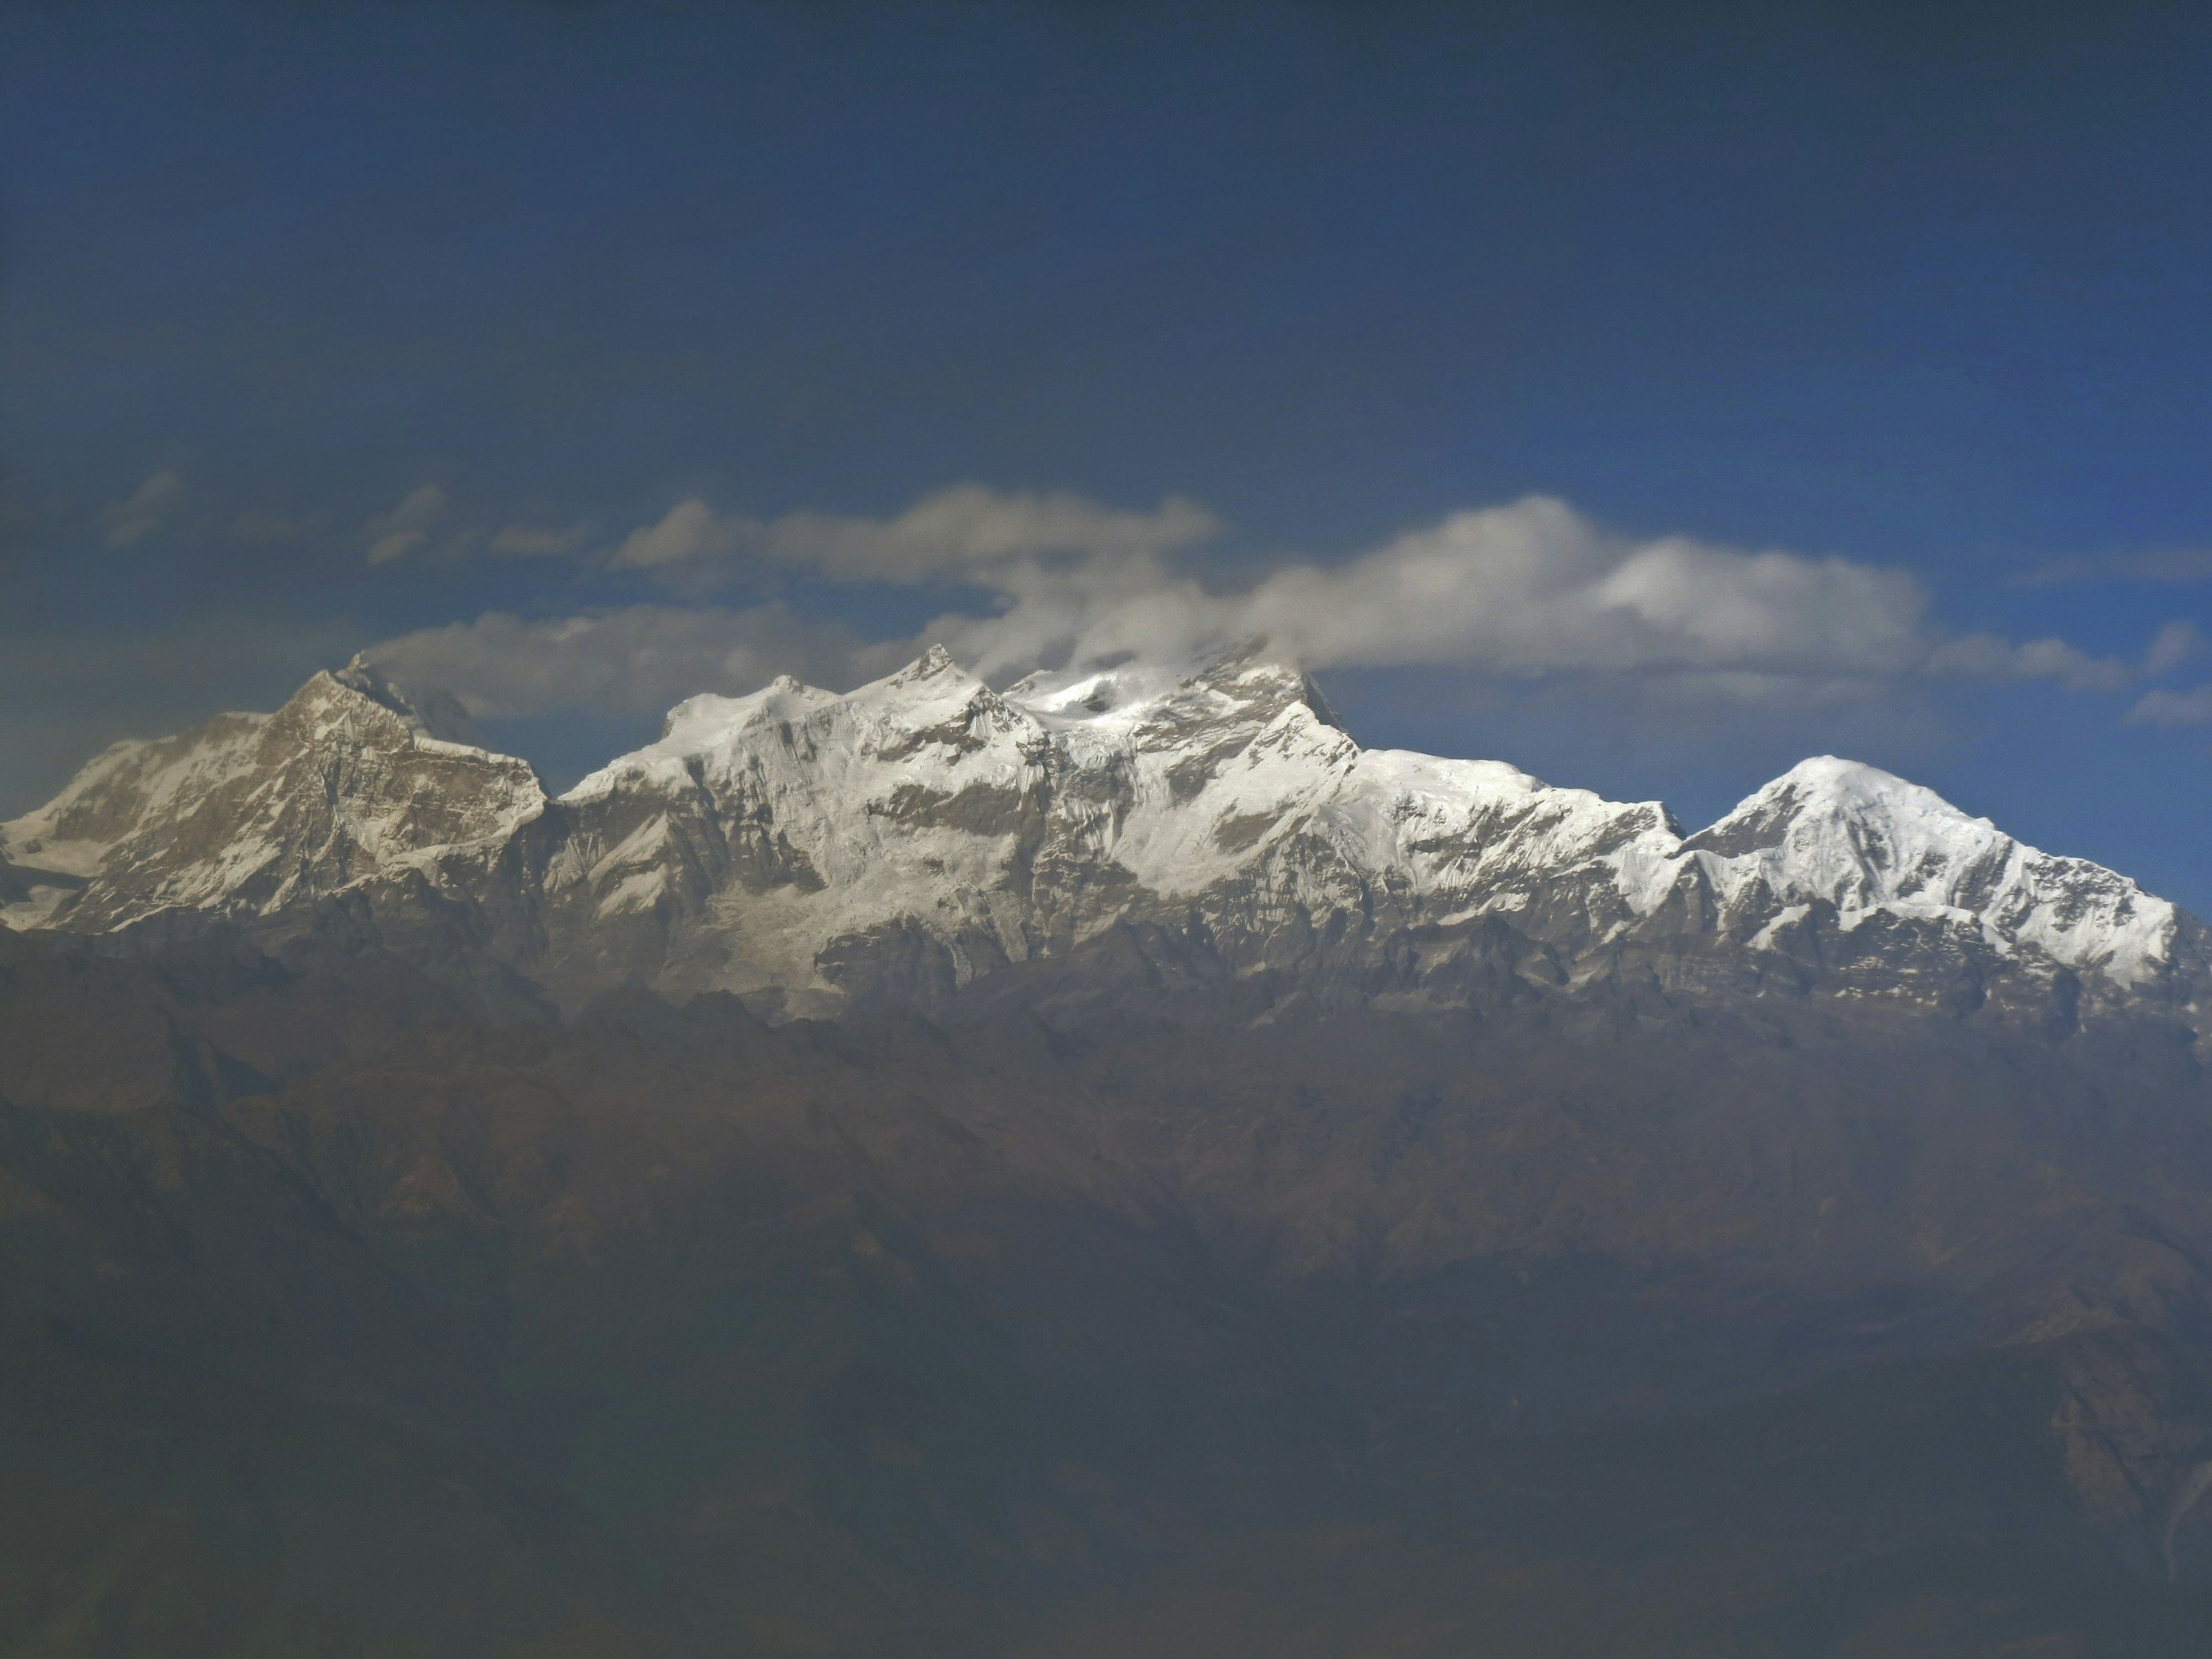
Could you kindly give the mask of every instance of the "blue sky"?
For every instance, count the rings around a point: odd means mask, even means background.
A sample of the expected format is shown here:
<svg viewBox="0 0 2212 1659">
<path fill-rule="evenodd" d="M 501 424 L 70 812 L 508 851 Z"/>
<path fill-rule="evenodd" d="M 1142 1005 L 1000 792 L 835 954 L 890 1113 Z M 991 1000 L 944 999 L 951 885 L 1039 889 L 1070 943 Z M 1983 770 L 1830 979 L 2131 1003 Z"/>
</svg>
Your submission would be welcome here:
<svg viewBox="0 0 2212 1659">
<path fill-rule="evenodd" d="M 1804 753 L 1828 749 L 1893 767 L 2050 849 L 2093 856 L 2211 911 L 2212 659 L 2182 623 L 2212 633 L 2211 29 L 2202 9 L 2105 9 L 2087 23 L 2016 8 L 1771 9 L 1348 7 L 536 7 L 21 5 L 0 15 L 0 817 L 34 803 L 100 743 L 280 700 L 307 672 L 363 648 L 469 696 L 488 732 L 563 779 L 652 732 L 659 702 L 787 668 L 849 680 L 928 635 L 995 664 L 1109 645 L 1182 649 L 1261 621 L 1295 637 L 1364 741 L 1491 757 L 1705 821 Z"/>
</svg>

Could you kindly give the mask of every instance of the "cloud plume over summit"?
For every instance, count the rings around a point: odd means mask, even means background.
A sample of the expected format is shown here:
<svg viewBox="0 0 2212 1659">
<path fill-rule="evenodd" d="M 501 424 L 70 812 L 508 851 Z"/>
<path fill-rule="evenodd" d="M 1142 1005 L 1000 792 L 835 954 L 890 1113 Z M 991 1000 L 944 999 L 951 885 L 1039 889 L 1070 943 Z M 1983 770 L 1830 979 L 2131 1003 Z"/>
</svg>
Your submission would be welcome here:
<svg viewBox="0 0 2212 1659">
<path fill-rule="evenodd" d="M 997 573 L 994 586 L 1006 608 L 992 617 L 944 617 L 937 630 L 989 672 L 1016 669 L 1034 658 L 1201 652 L 1212 644 L 1258 636 L 1316 668 L 1430 666 L 1488 675 L 1733 670 L 1812 676 L 1889 676 L 1913 670 L 1929 652 L 1925 592 L 1911 575 L 1838 558 L 1814 559 L 1785 552 L 1741 553 L 1678 537 L 1643 542 L 1608 535 L 1560 500 L 1534 495 L 1503 507 L 1458 513 L 1339 565 L 1286 562 L 1246 590 L 1218 594 L 1145 554 L 1056 567 L 1042 561 L 1018 562 Z"/>
</svg>

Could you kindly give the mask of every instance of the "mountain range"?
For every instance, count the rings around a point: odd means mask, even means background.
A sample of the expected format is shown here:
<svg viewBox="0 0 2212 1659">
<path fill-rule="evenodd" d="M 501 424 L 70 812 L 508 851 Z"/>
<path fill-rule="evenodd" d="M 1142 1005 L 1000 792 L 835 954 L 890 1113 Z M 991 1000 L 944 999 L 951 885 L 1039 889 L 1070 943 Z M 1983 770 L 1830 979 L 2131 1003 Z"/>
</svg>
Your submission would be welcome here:
<svg viewBox="0 0 2212 1659">
<path fill-rule="evenodd" d="M 1257 650 L 1171 670 L 1133 660 L 989 686 L 939 651 L 850 694 L 795 684 L 680 703 L 658 740 L 550 797 L 528 764 L 474 744 L 458 708 L 356 664 L 313 678 L 283 708 L 105 751 L 50 803 L 0 833 L 0 1652 L 46 1655 L 849 1655 L 1728 1656 L 2192 1655 L 2212 1627 L 2212 1119 L 2204 927 L 2111 870 L 2038 851 L 1887 772 L 1827 757 L 1803 762 L 1704 830 L 1491 763 L 1362 749 L 1299 670 Z"/>
<path fill-rule="evenodd" d="M 696 696 L 671 711 L 662 738 L 549 799 L 526 763 L 467 744 L 364 664 L 315 678 L 274 716 L 228 715 L 181 737 L 109 749 L 44 808 L 0 827 L 11 925 L 108 935 L 224 921 L 273 942 L 336 927 L 526 977 L 564 1009 L 633 982 L 675 996 L 729 990 L 773 1017 L 831 1015 L 873 1003 L 931 1010 L 1009 988 L 1052 1006 L 1145 998 L 1245 1019 L 1332 1006 L 1449 1013 L 1534 994 L 1646 992 L 1654 998 L 1862 997 L 2066 1024 L 2103 1012 L 2155 1012 L 2194 1032 L 2210 1006 L 2203 926 L 2100 866 L 2042 854 L 1877 768 L 1809 759 L 1686 838 L 1663 807 L 1547 786 L 1508 765 L 1361 749 L 1305 675 L 1255 652 L 1181 674 L 1138 665 L 1036 676 L 997 692 L 935 649 L 896 674 L 842 696 L 781 679 L 749 697 Z"/>
</svg>

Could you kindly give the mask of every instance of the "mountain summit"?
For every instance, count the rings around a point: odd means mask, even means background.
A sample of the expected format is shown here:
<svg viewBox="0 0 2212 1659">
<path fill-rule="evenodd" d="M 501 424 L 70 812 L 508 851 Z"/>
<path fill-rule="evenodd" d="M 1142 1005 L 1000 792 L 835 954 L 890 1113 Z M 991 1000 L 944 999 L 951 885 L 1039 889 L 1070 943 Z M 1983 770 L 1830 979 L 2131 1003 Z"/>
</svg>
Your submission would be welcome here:
<svg viewBox="0 0 2212 1659">
<path fill-rule="evenodd" d="M 179 738 L 111 748 L 41 810 L 0 828 L 0 911 L 13 927 L 109 933 L 227 921 L 274 942 L 331 933 L 527 976 L 569 1007 L 617 985 L 736 992 L 770 1015 L 825 1014 L 869 1004 L 940 1009 L 974 994 L 1014 994 L 1064 1010 L 1134 1006 L 1249 1021 L 1296 1003 L 1434 1012 L 1581 994 L 1650 1010 L 1720 998 L 1831 996 L 2070 1022 L 2100 1011 L 2154 1012 L 2196 1028 L 2208 1005 L 2203 928 L 2187 915 L 2099 865 L 2045 854 L 1889 773 L 1827 757 L 1802 762 L 1707 830 L 1683 837 L 1662 807 L 1551 787 L 1506 764 L 1361 748 L 1297 668 L 1252 650 L 1182 673 L 1141 664 L 1038 675 L 998 691 L 935 647 L 894 675 L 842 695 L 781 679 L 747 696 L 696 696 L 671 711 L 662 737 L 549 800 L 526 763 L 471 746 L 365 665 L 315 677 L 275 715 L 227 715 Z"/>
</svg>

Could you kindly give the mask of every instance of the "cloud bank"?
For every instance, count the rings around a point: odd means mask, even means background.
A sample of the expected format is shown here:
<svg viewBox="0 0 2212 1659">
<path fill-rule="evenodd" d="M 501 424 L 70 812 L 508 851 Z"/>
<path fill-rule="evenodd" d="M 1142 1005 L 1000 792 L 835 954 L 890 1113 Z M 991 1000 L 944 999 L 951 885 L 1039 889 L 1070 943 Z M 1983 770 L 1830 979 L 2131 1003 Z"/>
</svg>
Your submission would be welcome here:
<svg viewBox="0 0 2212 1659">
<path fill-rule="evenodd" d="M 1671 702 L 1814 704 L 1877 696 L 1910 682 L 2048 680 L 2075 691 L 2115 692 L 2172 668 L 2196 647 L 2186 624 L 2166 630 L 2142 663 L 2093 655 L 2057 638 L 2018 642 L 1985 633 L 1956 635 L 1931 622 L 1929 593 L 1911 572 L 1838 556 L 1731 549 L 1680 536 L 1638 539 L 1608 532 L 1560 499 L 1540 495 L 1450 516 L 1338 563 L 1285 560 L 1247 585 L 1222 590 L 1204 580 L 1202 552 L 1225 528 L 1205 507 L 1177 496 L 1147 512 L 1110 507 L 1075 495 L 1005 493 L 971 484 L 940 491 L 886 520 L 804 512 L 768 520 L 727 514 L 691 497 L 590 557 L 696 599 L 766 572 L 799 572 L 829 584 L 905 586 L 962 596 L 913 636 L 873 641 L 776 603 L 744 606 L 654 603 L 542 622 L 501 613 L 386 641 L 372 653 L 388 673 L 455 691 L 483 718 L 579 706 L 637 713 L 702 690 L 745 690 L 781 672 L 832 685 L 855 684 L 939 641 L 978 673 L 1000 684 L 1030 670 L 1128 658 L 1183 661 L 1257 639 L 1316 669 L 1424 668 L 1493 679 L 1638 680 Z"/>
</svg>

